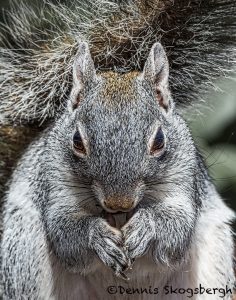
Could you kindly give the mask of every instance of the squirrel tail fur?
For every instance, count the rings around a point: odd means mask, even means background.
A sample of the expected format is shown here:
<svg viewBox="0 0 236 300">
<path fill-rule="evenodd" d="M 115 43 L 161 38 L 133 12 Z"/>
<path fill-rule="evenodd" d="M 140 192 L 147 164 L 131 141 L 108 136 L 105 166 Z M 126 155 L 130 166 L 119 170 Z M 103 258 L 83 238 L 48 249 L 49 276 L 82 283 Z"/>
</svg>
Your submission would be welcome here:
<svg viewBox="0 0 236 300">
<path fill-rule="evenodd" d="M 199 101 L 209 86 L 213 86 L 215 78 L 227 75 L 232 71 L 232 65 L 236 57 L 236 37 L 235 33 L 236 23 L 236 6 L 234 0 L 112 0 L 77 0 L 64 4 L 54 4 L 49 1 L 43 2 L 36 7 L 29 7 L 25 1 L 13 5 L 12 10 L 6 14 L 0 41 L 0 66 L 1 70 L 0 81 L 0 124 L 9 124 L 13 121 L 20 121 L 24 123 L 38 123 L 54 117 L 57 112 L 61 110 L 66 103 L 65 99 L 69 93 L 72 79 L 71 72 L 73 59 L 79 44 L 82 40 L 89 43 L 93 59 L 98 70 L 115 70 L 119 72 L 142 69 L 151 45 L 157 41 L 161 42 L 165 48 L 170 62 L 170 86 L 177 105 L 181 106 Z"/>
</svg>

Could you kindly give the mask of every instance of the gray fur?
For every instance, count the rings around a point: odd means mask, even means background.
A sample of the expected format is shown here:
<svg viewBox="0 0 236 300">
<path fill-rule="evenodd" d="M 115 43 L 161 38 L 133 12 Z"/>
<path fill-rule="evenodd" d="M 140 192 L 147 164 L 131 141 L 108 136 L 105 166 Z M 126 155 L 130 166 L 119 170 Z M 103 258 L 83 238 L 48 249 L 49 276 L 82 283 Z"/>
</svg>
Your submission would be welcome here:
<svg viewBox="0 0 236 300">
<path fill-rule="evenodd" d="M 74 83 L 68 105 L 61 117 L 47 130 L 43 133 L 40 139 L 31 145 L 19 163 L 12 178 L 4 209 L 4 227 L 1 251 L 2 255 L 2 264 L 4 299 L 111 299 L 106 290 L 108 285 L 120 285 L 134 287 L 160 287 L 159 299 L 181 300 L 187 297 L 182 295 L 164 296 L 161 288 L 168 284 L 174 287 L 194 288 L 201 284 L 208 288 L 233 288 L 234 279 L 233 268 L 233 241 L 229 224 L 235 215 L 223 202 L 209 179 L 201 158 L 195 146 L 186 123 L 177 113 L 170 92 L 166 92 L 168 66 L 164 50 L 159 43 L 152 48 L 142 73 L 117 74 L 112 72 L 104 73 L 96 72 L 86 43 L 81 43 L 74 64 Z M 134 214 L 120 230 L 110 226 L 103 216 L 104 198 L 115 194 L 122 198 L 135 199 Z M 150 155 L 149 142 L 160 125 L 165 135 L 165 146 L 156 156 Z M 78 129 L 84 133 L 83 138 L 89 150 L 86 155 L 80 157 L 72 146 L 72 136 Z M 167 110 L 156 97 L 156 88 L 163 88 Z M 152 295 L 143 294 L 133 296 L 138 299 L 153 299 Z M 122 280 L 133 263 L 133 268 L 129 273 L 130 280 L 128 283 Z M 212 298 L 208 295 L 195 295 L 195 299 L 207 300 Z M 121 295 L 117 294 L 112 299 L 120 299 Z M 133 299 L 128 294 L 122 299 Z M 225 299 L 230 300 L 232 295 L 227 295 Z"/>
</svg>

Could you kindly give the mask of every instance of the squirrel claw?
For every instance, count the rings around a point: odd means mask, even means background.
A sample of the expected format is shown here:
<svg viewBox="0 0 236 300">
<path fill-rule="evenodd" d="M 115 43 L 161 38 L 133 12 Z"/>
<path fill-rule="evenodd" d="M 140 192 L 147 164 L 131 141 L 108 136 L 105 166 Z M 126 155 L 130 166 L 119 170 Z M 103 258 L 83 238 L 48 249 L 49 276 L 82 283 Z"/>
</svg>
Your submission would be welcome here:
<svg viewBox="0 0 236 300">
<path fill-rule="evenodd" d="M 132 267 L 134 263 L 135 259 L 134 258 L 130 258 L 128 264 L 127 270 L 132 270 Z"/>
<path fill-rule="evenodd" d="M 115 274 L 117 277 L 122 279 L 126 281 L 129 281 L 130 279 L 125 273 L 121 272 L 117 273 L 119 272 L 115 273 Z"/>
</svg>

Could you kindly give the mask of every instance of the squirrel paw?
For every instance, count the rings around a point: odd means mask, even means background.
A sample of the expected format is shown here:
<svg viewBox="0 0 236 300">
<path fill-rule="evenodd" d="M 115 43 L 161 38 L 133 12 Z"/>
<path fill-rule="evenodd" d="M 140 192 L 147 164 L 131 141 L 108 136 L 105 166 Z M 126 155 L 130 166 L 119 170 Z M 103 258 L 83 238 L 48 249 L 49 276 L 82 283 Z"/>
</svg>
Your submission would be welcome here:
<svg viewBox="0 0 236 300">
<path fill-rule="evenodd" d="M 122 247 L 123 243 L 121 231 L 116 229 L 112 227 L 106 222 L 100 219 L 95 225 L 93 229 L 92 235 L 90 237 L 90 246 L 96 253 L 103 263 L 109 267 L 114 271 L 115 275 L 126 280 L 128 279 L 124 273 L 127 269 L 130 264 L 130 261 Z"/>
<path fill-rule="evenodd" d="M 132 260 L 145 254 L 148 249 L 149 249 L 150 243 L 155 237 L 155 223 L 152 216 L 150 212 L 145 209 L 139 209 L 122 229 L 121 228 L 124 238 L 124 247 L 126 250 L 130 259 Z"/>
</svg>

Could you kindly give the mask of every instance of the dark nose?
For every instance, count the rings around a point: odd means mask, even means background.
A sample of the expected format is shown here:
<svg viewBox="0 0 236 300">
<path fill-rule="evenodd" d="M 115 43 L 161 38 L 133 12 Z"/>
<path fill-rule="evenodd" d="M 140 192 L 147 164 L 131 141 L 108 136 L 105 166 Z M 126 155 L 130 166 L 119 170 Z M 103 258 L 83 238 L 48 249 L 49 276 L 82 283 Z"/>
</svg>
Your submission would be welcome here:
<svg viewBox="0 0 236 300">
<path fill-rule="evenodd" d="M 116 211 L 124 211 L 129 210 L 133 207 L 134 201 L 134 200 L 128 197 L 124 197 L 114 196 L 113 197 L 109 197 L 105 199 L 104 204 L 108 209 Z"/>
</svg>

